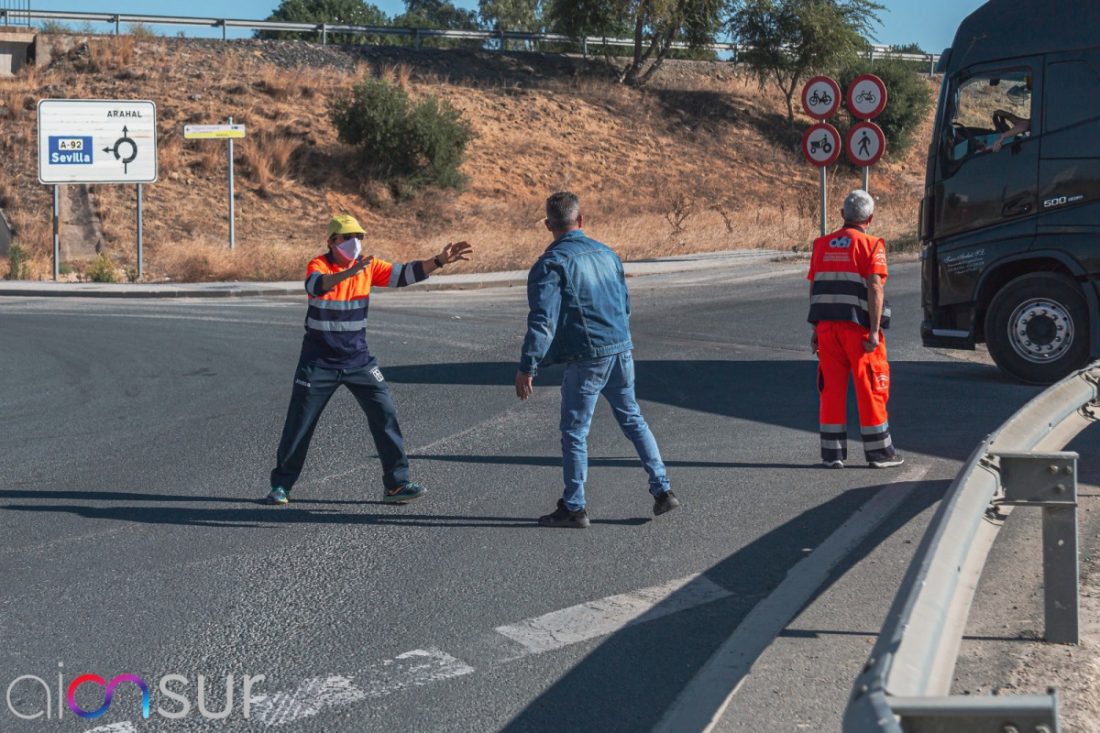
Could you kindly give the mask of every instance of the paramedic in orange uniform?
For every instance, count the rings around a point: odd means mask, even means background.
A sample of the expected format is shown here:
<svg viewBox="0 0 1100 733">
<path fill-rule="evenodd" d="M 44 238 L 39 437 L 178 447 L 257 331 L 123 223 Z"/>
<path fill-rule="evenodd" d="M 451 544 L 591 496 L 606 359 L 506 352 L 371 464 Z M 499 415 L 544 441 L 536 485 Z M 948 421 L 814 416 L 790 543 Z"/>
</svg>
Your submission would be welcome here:
<svg viewBox="0 0 1100 733">
<path fill-rule="evenodd" d="M 847 196 L 843 205 L 844 227 L 814 241 L 808 278 L 811 282 L 809 322 L 815 325 L 810 347 L 819 357 L 818 377 L 821 453 L 823 464 L 832 468 L 842 468 L 847 457 L 847 419 L 846 400 L 849 376 L 854 379 L 865 459 L 872 468 L 885 468 L 901 465 L 904 461 L 892 444 L 887 412 L 890 386 L 890 373 L 883 330 L 889 326 L 890 308 L 884 297 L 884 285 L 888 275 L 884 240 L 865 233 L 874 213 L 874 201 L 866 191 L 856 189 Z"/>
<path fill-rule="evenodd" d="M 302 471 L 312 435 L 323 409 L 339 386 L 347 386 L 363 409 L 383 470 L 383 502 L 402 504 L 419 498 L 426 490 L 409 479 L 409 464 L 395 410 L 387 385 L 374 357 L 369 352 L 366 340 L 367 311 L 372 287 L 403 287 L 426 279 L 430 273 L 451 263 L 466 259 L 472 248 L 467 242 L 450 243 L 434 258 L 402 264 L 390 263 L 362 253 L 364 230 L 352 216 L 342 215 L 334 217 L 328 225 L 328 252 L 313 259 L 307 266 L 305 285 L 308 301 L 304 338 L 284 428 L 270 480 L 271 491 L 262 501 L 269 504 L 287 504 L 290 492 Z M 355 437 L 348 447 L 353 449 L 361 442 Z"/>
</svg>

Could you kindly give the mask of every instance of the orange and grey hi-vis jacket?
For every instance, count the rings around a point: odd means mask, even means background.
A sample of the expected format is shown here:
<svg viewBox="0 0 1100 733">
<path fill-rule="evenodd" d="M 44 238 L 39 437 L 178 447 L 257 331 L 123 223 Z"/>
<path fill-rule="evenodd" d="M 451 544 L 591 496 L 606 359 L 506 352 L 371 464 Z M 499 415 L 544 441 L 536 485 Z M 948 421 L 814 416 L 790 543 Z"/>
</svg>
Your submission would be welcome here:
<svg viewBox="0 0 1100 733">
<path fill-rule="evenodd" d="M 808 277 L 812 284 L 808 322 L 815 324 L 824 321 L 844 321 L 857 323 L 864 328 L 870 328 L 867 279 L 872 275 L 879 275 L 884 282 L 888 275 L 884 239 L 869 235 L 859 227 L 846 227 L 815 240 Z M 888 302 L 884 302 L 879 328 L 888 328 L 890 320 L 890 308 Z"/>
<path fill-rule="evenodd" d="M 329 252 L 313 259 L 308 265 L 305 286 L 308 296 L 308 307 L 300 362 L 313 364 L 330 369 L 355 369 L 366 365 L 371 359 L 366 340 L 366 327 L 371 287 L 403 287 L 428 278 L 420 261 L 415 261 L 407 265 L 392 263 L 375 258 L 364 270 L 338 284 L 326 293 L 321 291 L 321 276 L 342 272 L 352 265 L 338 265 Z"/>
</svg>

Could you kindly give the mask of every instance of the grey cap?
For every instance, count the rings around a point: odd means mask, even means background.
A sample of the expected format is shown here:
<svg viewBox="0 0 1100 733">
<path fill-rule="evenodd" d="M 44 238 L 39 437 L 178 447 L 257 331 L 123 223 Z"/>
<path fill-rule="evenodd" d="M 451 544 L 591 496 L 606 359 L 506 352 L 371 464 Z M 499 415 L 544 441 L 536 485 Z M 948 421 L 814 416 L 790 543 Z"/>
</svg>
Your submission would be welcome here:
<svg viewBox="0 0 1100 733">
<path fill-rule="evenodd" d="M 873 215 L 875 206 L 874 201 L 870 194 L 861 189 L 855 189 L 848 194 L 844 201 L 842 211 L 845 222 L 857 223 L 864 222 Z"/>
</svg>

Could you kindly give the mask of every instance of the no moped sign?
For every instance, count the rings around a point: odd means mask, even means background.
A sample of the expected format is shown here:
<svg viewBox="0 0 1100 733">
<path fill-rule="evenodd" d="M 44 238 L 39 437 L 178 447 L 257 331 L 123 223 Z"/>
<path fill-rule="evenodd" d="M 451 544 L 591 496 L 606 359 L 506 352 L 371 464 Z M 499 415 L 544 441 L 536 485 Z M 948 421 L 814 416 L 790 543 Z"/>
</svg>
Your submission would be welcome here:
<svg viewBox="0 0 1100 733">
<path fill-rule="evenodd" d="M 825 76 L 814 76 L 807 81 L 802 93 L 802 107 L 810 117 L 819 120 L 823 120 L 833 116 L 838 110 L 841 97 L 841 91 L 839 85 L 832 78 Z"/>
<path fill-rule="evenodd" d="M 835 127 L 825 122 L 820 122 L 806 129 L 803 136 L 802 145 L 803 154 L 809 162 L 818 167 L 825 167 L 833 164 L 839 157 L 842 151 L 841 136 Z"/>
</svg>

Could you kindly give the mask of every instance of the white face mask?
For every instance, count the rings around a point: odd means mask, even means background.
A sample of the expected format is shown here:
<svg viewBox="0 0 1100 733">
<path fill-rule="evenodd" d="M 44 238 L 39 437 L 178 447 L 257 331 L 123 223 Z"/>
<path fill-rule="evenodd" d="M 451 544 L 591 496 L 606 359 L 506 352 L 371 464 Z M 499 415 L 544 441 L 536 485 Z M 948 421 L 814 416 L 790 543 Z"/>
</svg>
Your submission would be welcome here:
<svg viewBox="0 0 1100 733">
<path fill-rule="evenodd" d="M 362 250 L 360 238 L 354 238 L 345 241 L 336 246 L 335 250 L 338 254 L 338 258 L 343 259 L 344 265 L 353 261 L 360 255 Z"/>
</svg>

